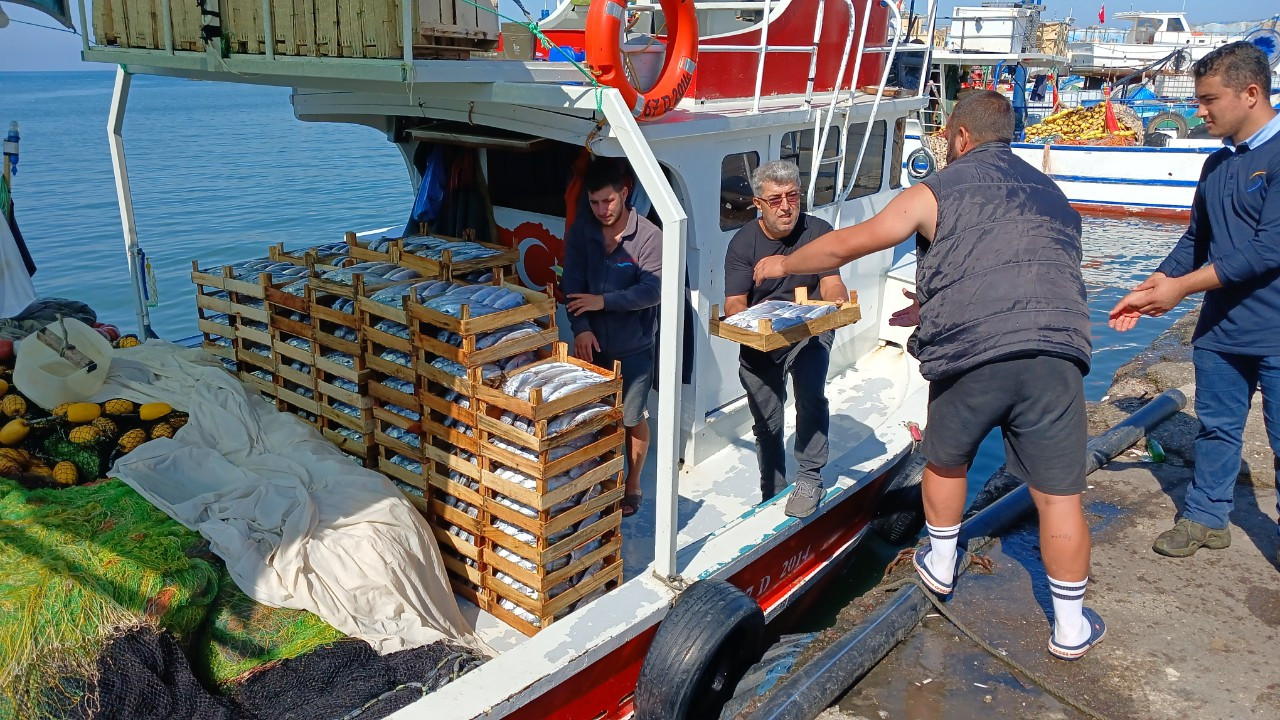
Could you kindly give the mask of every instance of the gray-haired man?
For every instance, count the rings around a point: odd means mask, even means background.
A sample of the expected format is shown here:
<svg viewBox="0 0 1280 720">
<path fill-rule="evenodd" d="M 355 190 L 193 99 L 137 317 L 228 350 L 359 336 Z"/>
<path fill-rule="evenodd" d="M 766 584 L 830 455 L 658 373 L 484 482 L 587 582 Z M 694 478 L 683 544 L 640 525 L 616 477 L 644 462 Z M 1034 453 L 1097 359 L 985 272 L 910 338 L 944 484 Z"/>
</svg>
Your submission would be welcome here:
<svg viewBox="0 0 1280 720">
<path fill-rule="evenodd" d="M 798 470 L 796 485 L 785 509 L 788 515 L 805 518 L 816 510 L 822 497 L 821 472 L 828 459 L 829 408 L 824 391 L 833 336 L 830 332 L 769 353 L 742 346 L 740 354 L 740 376 L 753 417 L 763 502 L 784 490 L 786 461 L 783 431 L 787 376 L 791 376 L 796 395 L 797 426 L 795 448 Z M 725 312 L 728 316 L 770 299 L 794 300 L 796 287 L 806 287 L 811 296 L 833 301 L 848 300 L 848 292 L 837 270 L 816 274 L 790 276 L 757 282 L 752 278 L 757 262 L 771 255 L 788 255 L 833 229 L 827 222 L 801 212 L 799 170 L 793 162 L 774 161 L 757 168 L 752 178 L 755 205 L 761 217 L 741 228 L 729 243 L 725 263 Z"/>
</svg>

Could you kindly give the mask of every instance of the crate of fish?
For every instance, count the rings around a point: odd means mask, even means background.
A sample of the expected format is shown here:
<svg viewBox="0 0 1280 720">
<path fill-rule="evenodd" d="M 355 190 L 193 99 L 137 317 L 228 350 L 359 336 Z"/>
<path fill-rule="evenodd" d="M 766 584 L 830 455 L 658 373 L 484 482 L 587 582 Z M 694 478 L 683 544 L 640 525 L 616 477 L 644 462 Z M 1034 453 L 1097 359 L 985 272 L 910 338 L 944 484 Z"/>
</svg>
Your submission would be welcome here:
<svg viewBox="0 0 1280 720">
<path fill-rule="evenodd" d="M 252 388 L 265 397 L 274 399 L 277 394 L 274 373 L 270 371 L 245 367 L 239 371 L 238 376 L 241 382 L 245 385 Z"/>
<path fill-rule="evenodd" d="M 421 305 L 409 305 L 415 344 L 419 352 L 419 363 L 429 364 L 441 359 L 444 367 L 484 368 L 484 375 L 507 374 L 537 359 L 539 353 L 544 354 L 559 337 L 555 320 L 555 304 L 551 295 L 530 291 L 510 285 L 493 286 L 466 286 Z"/>
<path fill-rule="evenodd" d="M 269 247 L 268 256 L 271 261 L 286 263 L 321 272 L 341 267 L 354 262 L 348 255 L 348 245 L 344 242 L 336 242 L 297 250 L 286 250 L 282 243 Z"/>
<path fill-rule="evenodd" d="M 356 431 L 340 423 L 335 423 L 327 418 L 324 404 L 318 404 L 319 411 L 318 424 L 322 435 L 351 458 L 354 462 L 364 467 L 374 467 L 377 462 L 377 447 L 373 440 L 373 433 Z"/>
<path fill-rule="evenodd" d="M 379 448 L 416 462 L 421 463 L 424 459 L 423 444 L 428 441 L 424 436 L 421 424 L 421 414 L 420 407 L 408 407 L 383 402 L 373 399 L 372 404 L 374 442 Z"/>
<path fill-rule="evenodd" d="M 519 258 L 517 249 L 475 241 L 473 232 L 467 231 L 462 238 L 426 234 L 396 238 L 381 238 L 368 243 L 366 252 L 386 253 L 388 260 L 402 266 L 416 270 L 422 277 L 458 280 L 476 273 L 482 275 L 488 271 L 513 269 Z"/>
<path fill-rule="evenodd" d="M 622 578 L 622 546 L 620 501 L 622 490 L 620 478 L 618 487 L 606 492 L 602 485 L 562 502 L 562 508 L 537 532 L 529 529 L 524 505 L 507 498 L 484 498 L 490 521 L 484 532 L 488 541 L 481 558 L 485 574 L 485 587 L 490 593 L 488 611 L 509 622 L 526 634 L 532 635 L 577 607 L 620 583 Z"/>
<path fill-rule="evenodd" d="M 479 459 L 474 455 L 459 451 L 450 453 L 439 448 L 429 447 L 424 465 L 429 509 L 428 521 L 437 538 L 455 589 L 473 602 L 480 604 L 483 584 L 481 561 L 485 542 L 485 530 L 488 520 L 480 485 Z"/>
<path fill-rule="evenodd" d="M 796 288 L 796 301 L 770 300 L 728 317 L 721 317 L 719 305 L 713 305 L 710 334 L 763 351 L 770 351 L 784 348 L 825 332 L 857 323 L 861 316 L 856 294 L 851 291 L 849 301 L 841 303 L 813 300 L 808 298 L 807 287 Z"/>
<path fill-rule="evenodd" d="M 479 442 L 476 429 L 476 401 L 473 395 L 437 385 L 429 380 L 423 380 L 423 390 L 419 395 L 422 405 L 421 429 L 431 444 L 445 449 L 474 454 L 479 452 Z"/>
<path fill-rule="evenodd" d="M 494 438 L 536 454 L 578 443 L 583 436 L 593 435 L 598 437 L 612 435 L 622 429 L 621 394 L 614 394 L 596 401 L 581 405 L 549 419 L 532 420 L 481 401 L 476 417 L 477 426 L 487 438 Z"/>
<path fill-rule="evenodd" d="M 556 341 L 548 357 L 507 373 L 501 385 L 479 384 L 475 389 L 477 397 L 496 413 L 508 412 L 534 423 L 555 418 L 568 412 L 595 403 L 601 403 L 614 407 L 618 407 L 622 382 L 619 368 L 603 369 L 572 356 L 565 343 Z"/>
<path fill-rule="evenodd" d="M 237 337 L 235 342 L 236 348 L 236 359 L 240 364 L 241 369 L 251 369 L 264 371 L 270 376 L 274 376 L 276 364 L 269 338 L 268 336 L 266 344 L 241 337 Z"/>
<path fill-rule="evenodd" d="M 335 351 L 327 355 L 315 357 L 315 396 L 322 417 L 329 421 L 321 427 L 330 427 L 334 424 L 362 433 L 372 434 L 373 430 L 373 399 L 367 394 L 367 384 L 370 373 L 368 369 L 363 368 L 360 360 Z"/>
<path fill-rule="evenodd" d="M 313 425 L 319 425 L 319 406 L 315 399 L 314 382 L 306 383 L 297 383 L 277 375 L 275 379 L 275 395 L 277 408 L 279 412 L 296 415 L 305 421 Z"/>
</svg>

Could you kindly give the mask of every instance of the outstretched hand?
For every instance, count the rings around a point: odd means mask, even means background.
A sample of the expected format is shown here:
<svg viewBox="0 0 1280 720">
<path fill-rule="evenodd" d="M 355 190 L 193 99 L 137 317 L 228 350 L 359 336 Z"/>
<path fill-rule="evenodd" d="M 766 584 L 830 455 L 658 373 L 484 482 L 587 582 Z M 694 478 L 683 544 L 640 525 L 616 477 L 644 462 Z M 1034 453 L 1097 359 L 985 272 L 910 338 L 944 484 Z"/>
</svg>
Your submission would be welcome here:
<svg viewBox="0 0 1280 720">
<path fill-rule="evenodd" d="M 1126 332 L 1134 327 L 1142 315 L 1140 308 L 1146 304 L 1146 298 L 1149 294 L 1150 290 L 1135 290 L 1127 295 L 1110 311 L 1108 324 L 1113 329 L 1120 332 Z"/>
<path fill-rule="evenodd" d="M 889 325 L 896 327 L 913 327 L 919 325 L 919 314 L 920 306 L 915 293 L 904 288 L 902 291 L 903 295 L 912 301 L 911 305 L 895 312 L 891 316 L 889 320 Z"/>
</svg>

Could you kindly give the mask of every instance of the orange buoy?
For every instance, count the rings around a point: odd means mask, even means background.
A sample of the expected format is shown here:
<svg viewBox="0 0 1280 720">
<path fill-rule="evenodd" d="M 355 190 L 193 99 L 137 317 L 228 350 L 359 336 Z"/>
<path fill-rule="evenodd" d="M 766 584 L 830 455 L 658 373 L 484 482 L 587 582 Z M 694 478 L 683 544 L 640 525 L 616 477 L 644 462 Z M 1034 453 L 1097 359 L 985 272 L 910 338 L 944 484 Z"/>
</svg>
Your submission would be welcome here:
<svg viewBox="0 0 1280 720">
<path fill-rule="evenodd" d="M 586 62 L 601 83 L 618 89 L 635 117 L 640 120 L 654 119 L 674 108 L 684 96 L 690 86 L 696 67 L 698 47 L 698 30 L 693 0 L 661 0 L 661 6 L 668 28 L 666 56 L 660 76 L 652 89 L 643 93 L 633 86 L 625 74 L 620 41 L 626 20 L 626 0 L 599 0 L 591 3 L 587 18 L 585 38 Z"/>
</svg>

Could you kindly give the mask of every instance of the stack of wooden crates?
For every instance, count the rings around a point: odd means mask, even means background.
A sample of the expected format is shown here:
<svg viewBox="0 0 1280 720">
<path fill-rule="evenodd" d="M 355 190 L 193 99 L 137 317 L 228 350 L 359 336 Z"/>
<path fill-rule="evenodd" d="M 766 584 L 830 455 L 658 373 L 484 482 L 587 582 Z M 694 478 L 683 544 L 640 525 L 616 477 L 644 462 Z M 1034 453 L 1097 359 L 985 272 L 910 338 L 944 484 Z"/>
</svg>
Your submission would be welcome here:
<svg viewBox="0 0 1280 720">
<path fill-rule="evenodd" d="M 193 270 L 203 345 L 264 395 L 274 398 L 279 410 L 301 416 L 360 463 L 388 475 L 427 519 L 438 542 L 455 592 L 525 633 L 534 634 L 587 598 L 621 583 L 621 512 L 624 434 L 621 422 L 621 379 L 616 369 L 600 369 L 572 358 L 557 339 L 556 304 L 551 289 L 539 293 L 506 281 L 513 276 L 515 252 L 495 246 L 492 257 L 456 262 L 447 254 L 438 261 L 406 252 L 401 240 L 373 247 L 349 234 L 339 253 L 331 246 L 297 252 L 271 247 L 268 260 L 305 267 L 306 291 L 286 288 L 300 278 L 262 275 L 254 282 L 236 278 L 231 269 Z M 364 261 L 392 263 L 431 278 L 467 285 L 479 282 L 521 294 L 525 302 L 513 308 L 472 317 L 466 305 L 455 316 L 424 304 L 412 295 L 388 299 L 388 281 L 353 274 L 349 283 L 320 278 L 325 271 Z M 524 400 L 502 392 L 501 383 L 509 376 L 546 363 L 567 363 L 597 374 L 600 382 L 546 403 L 537 388 Z M 589 405 L 609 407 L 585 422 L 555 434 L 550 421 Z M 519 338 L 488 347 L 482 339 L 515 326 L 526 328 Z"/>
<path fill-rule="evenodd" d="M 269 48 L 276 55 L 329 57 L 402 59 L 403 55 L 403 1 L 412 4 L 414 57 L 466 57 L 474 50 L 490 50 L 497 44 L 499 29 L 496 0 L 265 0 L 220 0 L 219 17 L 223 49 L 236 54 L 265 54 Z M 206 21 L 196 0 L 93 0 L 93 27 L 97 45 L 164 50 L 167 29 L 176 51 L 205 51 L 202 29 Z M 272 38 L 265 37 L 268 17 Z"/>
</svg>

